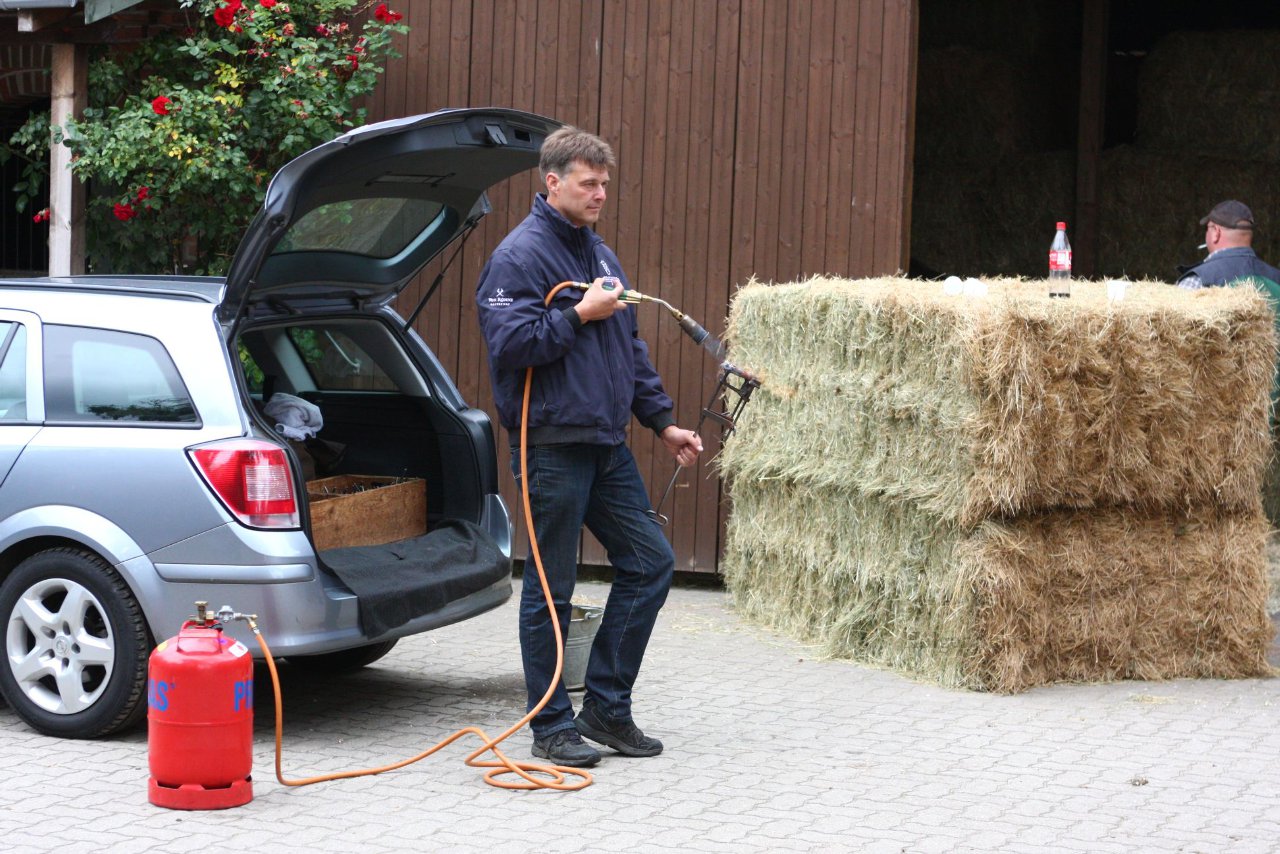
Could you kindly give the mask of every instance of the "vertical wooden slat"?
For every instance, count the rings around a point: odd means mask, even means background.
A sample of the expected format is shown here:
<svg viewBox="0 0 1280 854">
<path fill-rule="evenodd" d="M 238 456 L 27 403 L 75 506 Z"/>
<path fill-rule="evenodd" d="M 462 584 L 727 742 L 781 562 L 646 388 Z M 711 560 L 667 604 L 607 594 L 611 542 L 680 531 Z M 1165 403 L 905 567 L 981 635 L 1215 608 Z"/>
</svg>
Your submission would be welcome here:
<svg viewBox="0 0 1280 854">
<path fill-rule="evenodd" d="M 902 268 L 901 239 L 904 202 L 902 195 L 905 163 L 904 156 L 908 142 L 906 134 L 908 115 L 903 106 L 909 97 L 905 84 L 913 49 L 911 42 L 914 0 L 889 0 L 884 4 L 885 14 L 883 27 L 881 93 L 879 109 L 879 143 L 876 155 L 877 173 L 874 269 L 877 275 L 893 274 Z"/>
<path fill-rule="evenodd" d="M 776 230 L 777 261 L 774 276 L 778 281 L 793 281 L 800 277 L 801 269 L 803 202 L 806 168 L 810 156 L 816 157 L 820 152 L 810 152 L 806 146 L 806 120 L 809 104 L 808 89 L 809 31 L 811 0 L 791 0 L 785 6 L 778 4 L 786 15 L 783 29 L 777 31 L 784 36 L 778 39 L 785 47 L 781 79 L 782 90 L 774 96 L 780 107 L 781 127 L 775 126 L 770 135 L 780 139 L 781 146 L 772 160 L 773 166 L 764 173 L 775 172 L 779 177 L 777 192 L 778 204 Z"/>
<path fill-rule="evenodd" d="M 909 52 L 907 66 L 901 80 L 903 93 L 899 102 L 905 124 L 904 141 L 899 151 L 901 161 L 897 173 L 902 181 L 899 190 L 901 212 L 897 240 L 899 247 L 899 269 L 908 270 L 910 266 L 910 243 L 914 174 L 914 154 L 917 76 L 919 45 L 919 0 L 910 0 L 910 26 L 906 39 Z"/>
<path fill-rule="evenodd" d="M 853 205 L 853 175 L 855 167 L 855 93 L 857 89 L 857 52 L 859 25 L 859 4 L 854 0 L 838 0 L 835 10 L 831 107 L 831 158 L 826 207 L 827 215 L 824 245 L 827 271 L 835 275 L 852 276 L 850 249 Z"/>
<path fill-rule="evenodd" d="M 470 324 L 467 328 L 468 337 L 474 339 L 475 316 L 465 316 L 464 305 L 470 303 L 461 292 L 468 274 L 474 279 L 479 270 L 469 263 L 475 248 L 467 246 L 454 262 L 433 299 L 432 311 L 435 336 L 433 346 L 451 358 L 446 364 L 451 373 L 468 393 L 474 393 L 476 386 L 471 363 L 461 345 L 460 335 L 465 321 Z M 437 32 L 441 42 L 447 41 L 449 61 L 431 91 L 436 109 L 466 106 L 469 102 L 471 39 L 470 0 L 437 0 L 435 5 L 447 23 Z"/>
<path fill-rule="evenodd" d="M 860 0 L 857 78 L 855 97 L 854 173 L 850 262 L 851 274 L 857 276 L 873 275 L 876 271 L 874 258 L 876 186 L 877 182 L 876 156 L 878 152 L 879 114 L 879 99 L 881 88 L 881 59 L 884 3 L 889 0 Z"/>
<path fill-rule="evenodd" d="M 643 136 L 643 152 L 640 190 L 641 204 L 638 232 L 641 240 L 632 272 L 633 280 L 639 289 L 657 290 L 662 280 L 664 226 L 668 204 L 668 171 L 676 164 L 668 163 L 668 140 L 674 130 L 668 123 L 668 83 L 670 72 L 672 24 L 671 7 L 665 3 L 644 3 L 646 14 L 646 33 L 642 42 L 646 50 L 646 75 L 639 81 L 643 96 L 641 107 L 644 122 L 640 132 Z M 651 312 L 641 312 L 639 318 L 641 333 L 649 345 L 651 360 L 661 373 L 665 366 L 666 342 Z M 639 440 L 632 443 L 638 465 L 650 487 L 659 479 L 653 440 L 632 428 Z M 635 168 L 634 160 L 629 168 Z"/>
<path fill-rule="evenodd" d="M 743 0 L 738 75 L 738 103 L 734 157 L 734 178 L 730 194 L 731 228 L 730 280 L 742 284 L 758 270 L 754 257 L 755 223 L 759 205 L 758 176 L 760 165 L 760 132 L 765 105 L 763 101 L 763 57 L 765 36 L 763 0 Z"/>
<path fill-rule="evenodd" d="M 599 123 L 601 75 L 598 43 L 601 37 L 603 11 L 599 2 L 583 2 L 579 1 L 562 5 L 560 20 L 562 40 L 572 48 L 562 55 L 559 88 L 562 100 L 557 117 L 568 121 L 580 128 L 594 132 Z M 580 562 L 599 566 L 608 563 L 606 551 L 590 533 L 584 531 L 580 549 Z M 615 207 L 607 197 L 603 216 L 606 220 L 616 217 Z"/>
<path fill-rule="evenodd" d="M 779 259 L 780 237 L 780 216 L 783 192 L 781 177 L 784 167 L 794 174 L 795 158 L 802 156 L 798 148 L 784 148 L 784 139 L 796 145 L 794 130 L 787 128 L 786 92 L 787 30 L 788 3 L 771 2 L 764 5 L 764 38 L 762 55 L 761 122 L 758 133 L 759 153 L 756 190 L 757 198 L 753 254 L 753 273 L 765 281 L 782 281 Z"/>
<path fill-rule="evenodd" d="M 698 13 L 694 0 L 672 2 L 671 50 L 667 79 L 667 124 L 678 131 L 668 136 L 665 160 L 668 164 L 664 197 L 669 201 L 664 211 L 662 267 L 657 294 L 675 306 L 691 307 L 702 286 L 691 273 L 687 262 L 691 253 L 700 253 L 699 244 L 705 245 L 705 206 L 707 191 L 702 191 L 710 132 L 706 120 L 706 94 L 701 74 L 696 74 L 695 44 L 700 30 L 706 30 L 707 15 Z M 677 403 L 675 414 L 678 424 L 687 429 L 696 424 L 696 415 L 680 402 L 696 397 L 704 359 L 669 316 L 662 310 L 650 312 L 662 338 L 663 358 L 659 367 L 666 389 Z M 674 520 L 668 532 L 678 555 L 692 555 L 696 527 L 696 477 L 687 472 L 679 480 L 664 512 Z M 658 501 L 676 466 L 662 442 L 647 438 L 654 450 L 651 500 Z"/>
<path fill-rule="evenodd" d="M 490 385 L 487 379 L 485 347 L 478 333 L 478 322 L 474 298 L 474 287 L 488 254 L 479 234 L 472 234 L 460 258 L 456 295 L 458 303 L 457 335 L 460 368 L 457 377 L 459 388 L 464 398 L 475 405 L 482 399 L 491 397 Z M 494 77 L 501 72 L 501 61 L 493 51 L 493 27 L 494 5 L 493 1 L 455 0 L 455 19 L 462 19 L 457 27 L 467 34 L 467 77 L 464 86 L 454 87 L 458 97 L 457 106 L 482 106 L 503 103 L 493 99 Z M 496 206 L 493 198 L 503 190 L 499 187 L 489 191 L 490 202 Z"/>
<path fill-rule="evenodd" d="M 805 142 L 803 147 L 805 166 L 798 266 L 801 277 L 826 273 L 824 240 L 827 220 L 832 215 L 827 208 L 827 191 L 833 172 L 839 168 L 833 161 L 831 97 L 834 93 L 832 85 L 835 7 L 840 0 L 814 0 L 811 21 L 804 33 L 809 38 L 809 57 L 805 89 L 811 96 L 804 111 L 806 122 Z"/>
<path fill-rule="evenodd" d="M 727 277 L 731 234 L 726 194 L 732 185 L 739 18 L 739 4 L 733 0 L 721 0 L 704 36 L 698 40 L 700 52 L 696 63 L 706 71 L 699 84 L 708 97 L 707 154 L 702 170 L 707 174 L 699 189 L 706 235 L 686 248 L 692 278 L 701 290 L 700 296 L 693 297 L 687 307 L 713 335 L 722 340 L 729 301 L 735 283 Z M 723 521 L 721 515 L 721 486 L 712 458 L 719 449 L 718 428 L 712 423 L 703 426 L 704 455 L 696 468 L 684 475 L 696 484 L 694 513 L 695 535 L 691 558 L 681 555 L 680 568 L 706 572 L 714 570 L 717 564 Z M 718 368 L 705 353 L 696 352 L 691 357 L 696 367 L 696 398 L 686 394 L 682 404 L 686 418 L 693 424 L 712 389 Z"/>
</svg>

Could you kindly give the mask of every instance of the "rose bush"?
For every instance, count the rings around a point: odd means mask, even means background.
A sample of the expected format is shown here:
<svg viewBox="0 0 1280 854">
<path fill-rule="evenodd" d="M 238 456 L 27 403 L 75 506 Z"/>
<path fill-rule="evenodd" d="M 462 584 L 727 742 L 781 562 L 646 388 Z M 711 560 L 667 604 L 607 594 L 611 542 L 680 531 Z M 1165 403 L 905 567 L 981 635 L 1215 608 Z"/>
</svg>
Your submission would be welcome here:
<svg viewBox="0 0 1280 854">
<path fill-rule="evenodd" d="M 339 0 L 182 0 L 187 29 L 152 38 L 128 50 L 108 50 L 91 61 L 88 106 L 82 118 L 62 128 L 49 128 L 48 114 L 36 115 L 10 140 L 8 152 L 23 155 L 30 163 L 18 192 L 20 209 L 36 196 L 50 138 L 73 149 L 73 172 L 88 184 L 87 237 L 91 271 L 223 273 L 273 174 L 286 161 L 362 122 L 366 113 L 354 103 L 373 89 L 396 34 L 408 32 L 400 14 L 379 3 Z"/>
</svg>

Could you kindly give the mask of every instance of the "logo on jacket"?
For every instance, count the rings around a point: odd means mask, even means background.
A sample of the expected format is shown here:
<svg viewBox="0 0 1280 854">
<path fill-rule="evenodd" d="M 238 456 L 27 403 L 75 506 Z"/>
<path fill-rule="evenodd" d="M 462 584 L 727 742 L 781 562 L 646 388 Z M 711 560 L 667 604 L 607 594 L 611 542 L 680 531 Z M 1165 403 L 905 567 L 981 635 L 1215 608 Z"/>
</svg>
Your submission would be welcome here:
<svg viewBox="0 0 1280 854">
<path fill-rule="evenodd" d="M 491 308 L 503 308 L 513 304 L 513 299 L 505 295 L 505 289 L 499 287 L 488 299 L 488 306 Z"/>
</svg>

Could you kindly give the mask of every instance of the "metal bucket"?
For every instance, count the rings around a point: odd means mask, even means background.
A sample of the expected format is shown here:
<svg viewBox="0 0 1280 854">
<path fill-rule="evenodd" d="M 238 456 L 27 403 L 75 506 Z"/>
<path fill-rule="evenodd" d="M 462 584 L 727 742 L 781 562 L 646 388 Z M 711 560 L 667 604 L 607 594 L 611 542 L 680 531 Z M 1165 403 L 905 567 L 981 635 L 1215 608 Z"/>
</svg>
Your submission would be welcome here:
<svg viewBox="0 0 1280 854">
<path fill-rule="evenodd" d="M 604 607 L 582 604 L 572 604 L 570 624 L 565 641 L 564 660 L 562 675 L 562 680 L 567 690 L 575 691 L 584 689 L 586 672 L 591 648 L 600 625 L 604 612 Z"/>
</svg>

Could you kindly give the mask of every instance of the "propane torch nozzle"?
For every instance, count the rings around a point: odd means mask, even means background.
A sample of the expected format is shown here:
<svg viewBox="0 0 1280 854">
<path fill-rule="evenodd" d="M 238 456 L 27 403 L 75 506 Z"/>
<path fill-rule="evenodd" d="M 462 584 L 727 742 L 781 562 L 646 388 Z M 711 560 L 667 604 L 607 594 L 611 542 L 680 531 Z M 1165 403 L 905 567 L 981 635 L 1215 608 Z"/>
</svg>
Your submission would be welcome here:
<svg viewBox="0 0 1280 854">
<path fill-rule="evenodd" d="M 719 362 L 723 362 L 727 354 L 727 349 L 722 342 L 711 336 L 709 332 L 692 318 L 662 299 L 644 294 L 634 290 L 623 290 L 619 301 L 627 303 L 638 304 L 642 302 L 654 303 L 663 307 L 677 320 L 682 330 L 697 344 L 702 346 Z M 589 283 L 573 282 L 573 287 L 585 291 L 591 288 Z"/>
</svg>

